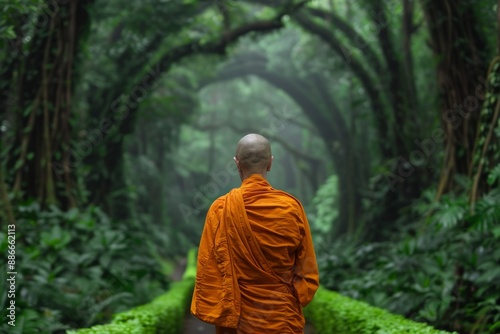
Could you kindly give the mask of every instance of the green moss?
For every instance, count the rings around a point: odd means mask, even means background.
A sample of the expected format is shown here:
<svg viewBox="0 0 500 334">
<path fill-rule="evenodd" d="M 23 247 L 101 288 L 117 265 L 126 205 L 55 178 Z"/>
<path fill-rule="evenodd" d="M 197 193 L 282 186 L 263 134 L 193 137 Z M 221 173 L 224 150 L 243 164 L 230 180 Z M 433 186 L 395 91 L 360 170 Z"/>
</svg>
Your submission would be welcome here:
<svg viewBox="0 0 500 334">
<path fill-rule="evenodd" d="M 409 320 L 399 315 L 396 315 L 382 309 L 371 306 L 363 302 L 352 299 L 321 287 L 316 294 L 314 300 L 304 309 L 305 317 L 315 326 L 317 333 L 328 334 L 402 334 L 446 334 L 450 332 L 437 330 L 428 325 Z"/>
<path fill-rule="evenodd" d="M 194 248 L 188 252 L 187 259 L 187 264 L 186 269 L 183 276 L 183 279 L 195 279 L 196 274 L 197 254 L 197 250 L 198 249 Z"/>
</svg>

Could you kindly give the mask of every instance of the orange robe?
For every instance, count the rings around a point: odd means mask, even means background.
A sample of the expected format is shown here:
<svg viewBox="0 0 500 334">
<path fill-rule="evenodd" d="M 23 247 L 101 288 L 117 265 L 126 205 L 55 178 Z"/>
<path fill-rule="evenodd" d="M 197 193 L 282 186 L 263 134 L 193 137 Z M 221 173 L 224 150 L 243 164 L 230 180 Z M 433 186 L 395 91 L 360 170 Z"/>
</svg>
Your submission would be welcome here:
<svg viewBox="0 0 500 334">
<path fill-rule="evenodd" d="M 191 312 L 203 321 L 216 325 L 217 333 L 226 334 L 236 333 L 241 334 L 292 334 L 303 333 L 305 321 L 301 309 L 311 301 L 319 285 L 319 278 L 315 254 L 308 222 L 302 206 L 298 200 L 285 192 L 273 189 L 265 179 L 259 175 L 253 175 L 243 181 L 242 186 L 217 199 L 209 209 L 199 247 L 196 280 L 191 307 Z"/>
</svg>

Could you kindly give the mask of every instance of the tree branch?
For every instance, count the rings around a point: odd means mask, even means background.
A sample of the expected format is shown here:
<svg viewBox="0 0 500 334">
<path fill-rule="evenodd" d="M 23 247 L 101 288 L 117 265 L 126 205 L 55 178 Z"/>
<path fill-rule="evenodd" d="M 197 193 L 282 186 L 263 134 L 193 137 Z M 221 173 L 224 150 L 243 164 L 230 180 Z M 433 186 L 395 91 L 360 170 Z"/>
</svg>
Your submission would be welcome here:
<svg viewBox="0 0 500 334">
<path fill-rule="evenodd" d="M 258 33 L 265 33 L 285 27 L 282 20 L 285 15 L 289 15 L 294 12 L 306 3 L 308 1 L 303 1 L 297 4 L 287 6 L 271 20 L 265 20 L 257 21 L 240 26 L 224 34 L 217 40 L 206 43 L 201 39 L 199 39 L 175 48 L 162 57 L 159 63 L 164 63 L 167 68 L 173 63 L 185 57 L 196 53 L 201 54 L 225 54 L 226 48 L 229 44 L 248 34 L 253 32 Z"/>
<path fill-rule="evenodd" d="M 307 123 L 299 121 L 296 117 L 291 117 L 287 118 L 287 122 L 289 122 L 299 127 L 299 128 L 306 129 L 313 135 L 317 135 L 317 128 Z M 278 119 L 282 116 L 278 114 L 271 103 L 264 98 L 260 97 L 259 101 L 269 108 L 270 112 Z"/>
<path fill-rule="evenodd" d="M 365 39 L 347 22 L 333 12 L 329 13 L 323 10 L 316 8 L 307 8 L 305 10 L 315 17 L 323 19 L 326 22 L 330 22 L 334 24 L 336 28 L 340 30 L 348 39 L 349 43 L 361 50 L 363 54 L 371 65 L 379 77 L 380 77 L 386 74 L 386 69 L 383 65 L 374 49 L 369 44 L 370 42 Z"/>
<path fill-rule="evenodd" d="M 320 159 L 316 157 L 298 149 L 287 140 L 281 137 L 271 133 L 267 133 L 266 135 L 269 140 L 273 140 L 279 143 L 284 149 L 288 151 L 296 157 L 314 164 L 321 163 Z M 254 128 L 246 126 L 247 127 L 240 127 L 233 123 L 229 121 L 223 121 L 207 124 L 191 123 L 191 126 L 198 130 L 207 131 L 214 130 L 218 130 L 221 128 L 227 127 L 237 133 L 248 133 L 255 132 Z"/>
<path fill-rule="evenodd" d="M 402 126 L 405 124 L 407 114 L 410 110 L 410 106 L 407 98 L 410 94 L 408 93 L 407 84 L 402 78 L 401 73 L 403 73 L 403 67 L 397 55 L 397 51 L 393 45 L 392 36 L 389 26 L 390 20 L 385 13 L 384 5 L 379 1 L 375 1 L 365 0 L 367 6 L 371 7 L 373 14 L 373 22 L 377 25 L 378 29 L 377 35 L 384 59 L 388 70 L 389 82 L 389 94 L 391 101 L 393 114 L 395 120 L 393 129 L 395 136 L 396 143 L 398 151 L 406 151 L 405 146 L 404 135 L 401 130 Z M 380 18 L 382 12 L 385 18 Z"/>
<path fill-rule="evenodd" d="M 358 77 L 371 102 L 372 108 L 380 139 L 381 150 L 384 157 L 392 157 L 392 153 L 390 148 L 392 146 L 388 139 L 388 133 L 387 120 L 384 114 L 384 105 L 382 97 L 375 81 L 357 58 L 355 55 L 351 55 L 351 60 L 348 65 L 356 76 Z M 333 33 L 324 27 L 315 23 L 302 13 L 299 13 L 293 16 L 293 17 L 304 29 L 317 36 L 331 47 L 334 51 L 340 55 L 344 55 L 344 49 L 339 41 Z"/>
<path fill-rule="evenodd" d="M 331 120 L 323 114 L 309 94 L 304 88 L 308 85 L 299 78 L 290 78 L 277 73 L 268 71 L 260 65 L 252 64 L 242 64 L 240 63 L 236 66 L 229 67 L 220 72 L 216 80 L 229 80 L 247 75 L 255 75 L 287 93 L 304 111 L 306 114 L 316 126 L 322 137 L 326 143 L 339 140 L 338 133 L 331 131 Z"/>
</svg>

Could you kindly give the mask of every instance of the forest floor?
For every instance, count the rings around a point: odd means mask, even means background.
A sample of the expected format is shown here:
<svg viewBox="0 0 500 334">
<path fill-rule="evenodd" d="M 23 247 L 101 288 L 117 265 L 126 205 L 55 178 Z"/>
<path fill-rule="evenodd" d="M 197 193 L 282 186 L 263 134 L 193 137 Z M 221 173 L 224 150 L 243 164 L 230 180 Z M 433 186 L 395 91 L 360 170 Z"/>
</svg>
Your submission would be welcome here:
<svg viewBox="0 0 500 334">
<path fill-rule="evenodd" d="M 192 315 L 188 311 L 185 318 L 184 329 L 183 334 L 208 333 L 215 334 L 215 327 L 201 321 Z M 313 329 L 310 325 L 306 324 L 306 328 L 305 329 L 304 334 L 313 334 L 315 333 Z"/>
<path fill-rule="evenodd" d="M 215 334 L 215 327 L 212 325 L 205 323 L 201 321 L 195 317 L 188 311 L 186 314 L 184 325 L 184 329 L 183 333 L 185 334 L 206 333 Z"/>
</svg>

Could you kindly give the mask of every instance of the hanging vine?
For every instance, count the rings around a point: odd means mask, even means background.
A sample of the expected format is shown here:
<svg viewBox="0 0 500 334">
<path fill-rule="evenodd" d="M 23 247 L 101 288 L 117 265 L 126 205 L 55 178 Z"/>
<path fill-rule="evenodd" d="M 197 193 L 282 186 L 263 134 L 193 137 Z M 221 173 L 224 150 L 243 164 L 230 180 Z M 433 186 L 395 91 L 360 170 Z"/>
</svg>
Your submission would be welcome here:
<svg viewBox="0 0 500 334">
<path fill-rule="evenodd" d="M 481 195 L 491 189 L 493 182 L 488 177 L 494 174 L 494 170 L 500 169 L 500 155 L 499 151 L 500 147 L 500 0 L 497 0 L 497 46 L 496 55 L 490 63 L 486 80 L 487 86 L 485 89 L 485 101 L 482 107 L 474 149 L 474 156 L 471 168 L 473 175 L 473 182 L 470 194 L 471 211 L 474 212 L 475 203 Z"/>
<path fill-rule="evenodd" d="M 443 194 L 455 188 L 454 174 L 470 175 L 470 170 L 481 102 L 474 95 L 480 83 L 476 77 L 485 72 L 485 68 L 483 64 L 487 64 L 486 51 L 487 47 L 484 38 L 476 29 L 478 19 L 472 6 L 467 0 L 453 1 L 448 0 L 440 1 L 423 0 L 423 7 L 430 32 L 430 45 L 434 52 L 440 59 L 437 71 L 437 78 L 441 93 L 442 107 L 440 115 L 446 139 L 444 150 L 444 159 L 437 191 L 437 200 Z"/>
<path fill-rule="evenodd" d="M 473 184 L 470 195 L 472 207 L 481 194 L 489 190 L 490 186 L 487 181 L 487 176 L 496 166 L 500 164 L 500 72 L 500 56 L 496 56 L 492 61 L 488 70 L 487 81 L 488 85 L 484 103 L 482 107 L 477 131 L 478 135 L 475 144 L 473 164 L 471 170 L 473 170 Z"/>
<path fill-rule="evenodd" d="M 58 204 L 65 208 L 76 206 L 74 176 L 70 173 L 55 174 L 51 163 L 61 156 L 66 159 L 61 153 L 69 149 L 71 144 L 71 108 L 76 49 L 83 28 L 89 22 L 85 7 L 89 0 L 75 0 L 63 5 L 49 7 L 49 2 L 40 10 L 39 21 L 45 20 L 46 24 L 38 26 L 32 33 L 30 45 L 30 52 L 19 61 L 16 76 L 17 110 L 17 135 L 12 146 L 12 159 L 9 165 L 14 167 L 13 190 L 20 198 L 34 198 L 43 204 Z M 26 72 L 25 68 L 36 68 Z"/>
</svg>

